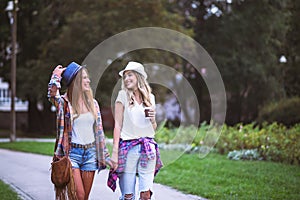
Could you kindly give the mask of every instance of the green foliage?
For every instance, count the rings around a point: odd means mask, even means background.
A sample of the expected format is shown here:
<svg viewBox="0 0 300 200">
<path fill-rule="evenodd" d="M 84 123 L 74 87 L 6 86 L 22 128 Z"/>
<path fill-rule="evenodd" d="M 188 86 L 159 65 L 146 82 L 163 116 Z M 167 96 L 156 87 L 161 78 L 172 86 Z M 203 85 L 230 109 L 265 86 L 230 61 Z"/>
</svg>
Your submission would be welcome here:
<svg viewBox="0 0 300 200">
<path fill-rule="evenodd" d="M 252 122 L 252 124 L 243 125 L 241 124 L 231 127 L 225 125 L 222 133 L 215 147 L 219 153 L 225 154 L 231 151 L 238 150 L 243 150 L 256 149 L 264 160 L 269 160 L 277 162 L 281 162 L 298 165 L 300 164 L 300 124 L 296 124 L 295 126 L 288 128 L 281 124 L 276 123 L 268 124 L 264 123 L 261 127 L 255 126 Z"/>
<path fill-rule="evenodd" d="M 270 1 L 266 0 L 254 0 L 250 1 L 235 1 L 232 5 L 228 5 L 232 10 L 229 12 L 224 11 L 224 15 L 219 18 L 215 17 L 211 17 L 203 24 L 198 24 L 198 32 L 196 32 L 196 39 L 203 45 L 213 58 L 217 65 L 222 75 L 226 88 L 228 104 L 228 116 L 225 123 L 234 124 L 240 122 L 248 123 L 254 119 L 257 115 L 259 105 L 270 99 L 279 98 L 284 95 L 283 86 L 280 81 L 281 75 L 277 54 L 283 43 L 285 34 L 287 30 L 286 22 L 288 13 L 285 9 L 283 1 L 279 0 Z"/>
<path fill-rule="evenodd" d="M 270 123 L 275 122 L 282 123 L 289 126 L 300 122 L 300 97 L 291 97 L 293 98 L 283 99 L 277 102 L 273 102 L 265 106 L 260 110 L 258 118 L 258 122 L 262 123 L 263 121 L 270 122 Z"/>
<path fill-rule="evenodd" d="M 227 4 L 223 1 L 211 0 L 212 1 L 202 0 L 198 1 L 186 0 L 159 1 L 99 0 L 82 1 L 76 0 L 56 1 L 25 0 L 19 2 L 18 23 L 18 42 L 20 46 L 20 51 L 17 56 L 18 60 L 17 73 L 17 96 L 34 102 L 30 109 L 36 106 L 36 101 L 41 100 L 46 101 L 45 95 L 47 91 L 45 87 L 53 68 L 58 64 L 66 65 L 72 60 L 81 62 L 88 52 L 98 44 L 114 34 L 134 28 L 148 26 L 155 26 L 173 29 L 193 37 L 210 53 L 220 70 L 228 93 L 228 122 L 250 121 L 256 118 L 259 106 L 269 99 L 280 98 L 285 92 L 290 96 L 299 94 L 299 80 L 297 76 L 299 72 L 299 33 L 299 2 L 290 0 L 271 0 L 233 1 L 232 4 Z M 5 58 L 5 49 L 10 43 L 10 26 L 5 12 L 0 13 L 1 60 L 0 75 L 6 79 L 10 80 L 10 61 Z M 101 86 L 101 98 L 109 106 L 111 94 L 111 89 L 118 77 L 116 71 L 112 73 L 107 73 Z M 151 62 L 171 64 L 178 61 L 169 61 L 171 56 L 167 55 L 159 57 L 160 53 L 147 52 L 148 57 L 137 53 L 128 59 L 133 58 Z M 213 4 L 223 10 L 222 16 L 218 18 L 213 16 L 204 21 L 203 15 L 207 14 L 207 8 Z M 286 55 L 288 62 L 280 66 L 277 58 L 282 54 Z M 0 1 L 2 10 L 6 7 L 7 1 Z M 115 66 L 119 67 L 125 63 L 116 63 Z M 198 87 L 196 93 L 197 94 L 202 92 Z M 192 7 L 197 4 L 197 8 Z"/>
<path fill-rule="evenodd" d="M 296 124 L 295 126 L 288 128 L 282 124 L 275 123 L 269 124 L 265 123 L 260 126 L 256 126 L 255 123 L 247 124 L 238 124 L 234 126 L 223 125 L 220 137 L 217 134 L 218 132 L 215 127 L 205 123 L 202 123 L 198 130 L 193 126 L 170 129 L 165 127 L 161 127 L 156 135 L 156 139 L 158 143 L 164 143 L 163 147 L 167 149 L 172 147 L 172 149 L 176 148 L 185 150 L 186 153 L 201 152 L 206 147 L 214 147 L 216 152 L 223 154 L 227 154 L 232 151 L 242 151 L 231 153 L 230 157 L 234 157 L 234 154 L 240 154 L 236 156 L 241 158 L 249 153 L 244 159 L 248 158 L 268 160 L 278 162 L 282 162 L 296 165 L 300 165 L 300 124 Z M 165 144 L 169 144 L 168 148 Z M 178 144 L 177 146 L 173 144 Z"/>
<path fill-rule="evenodd" d="M 222 128 L 222 133 L 216 145 L 217 150 L 222 154 L 227 153 L 230 151 L 236 150 L 247 149 L 253 149 L 257 148 L 260 144 L 260 135 L 259 128 L 255 127 L 254 123 L 245 125 L 241 124 L 238 124 L 234 126 L 230 126 L 224 125 L 223 130 Z"/>
<path fill-rule="evenodd" d="M 176 128 L 159 127 L 157 132 L 155 136 L 156 140 L 159 143 L 174 144 L 192 144 L 196 146 L 197 146 L 203 143 L 202 142 L 208 130 L 210 130 L 210 126 L 205 123 L 207 122 L 203 122 L 198 130 L 195 126 L 191 126 Z"/>
<path fill-rule="evenodd" d="M 168 28 L 179 31 L 188 35 L 193 35 L 192 29 L 183 28 L 183 18 L 176 13 L 171 13 L 166 10 L 162 1 L 156 0 L 149 1 L 109 0 L 99 0 L 81 1 L 77 0 L 59 1 L 58 0 L 52 1 L 28 0 L 19 2 L 20 9 L 18 13 L 18 42 L 20 46 L 20 51 L 17 56 L 17 97 L 24 99 L 29 100 L 29 132 L 42 131 L 44 127 L 37 130 L 37 124 L 44 124 L 44 120 L 49 122 L 52 114 L 50 111 L 50 105 L 46 98 L 47 92 L 47 83 L 55 66 L 59 64 L 65 66 L 72 61 L 82 63 L 85 57 L 89 54 L 92 49 L 105 40 L 114 35 L 124 31 L 136 28 L 154 26 Z M 112 73 L 105 74 L 105 79 L 101 84 L 100 92 L 101 106 L 110 106 L 112 90 L 114 86 L 119 78 L 117 72 L 128 60 L 123 63 L 116 63 L 118 69 Z M 5 12 L 1 12 L 0 15 L 1 26 L 0 31 L 1 40 L 0 49 L 1 66 L 6 46 L 9 44 L 10 29 Z M 6 80 L 10 80 L 10 63 L 8 59 L 0 69 L 0 76 Z M 44 103 L 44 110 L 41 112 L 35 110 L 37 101 Z M 156 63 L 157 54 L 147 53 L 151 59 L 147 59 L 152 63 Z M 146 60 L 146 56 L 136 55 L 134 59 Z M 0 5 L 3 8 L 7 2 L 1 1 Z M 169 56 L 163 56 L 162 60 L 167 60 Z M 104 64 L 107 64 L 107 60 L 101 60 Z"/>
<path fill-rule="evenodd" d="M 300 96 L 300 81 L 299 77 L 300 71 L 300 46 L 299 48 L 300 38 L 299 31 L 300 25 L 300 21 L 298 20 L 300 17 L 300 1 L 287 1 L 289 6 L 290 12 L 288 23 L 288 28 L 289 27 L 288 31 L 286 35 L 286 42 L 284 46 L 284 54 L 286 55 L 287 59 L 287 63 L 283 63 L 282 67 L 285 89 L 288 97 L 295 96 Z"/>
<path fill-rule="evenodd" d="M 84 57 L 97 45 L 106 39 L 115 34 L 131 29 L 141 27 L 156 26 L 170 28 L 192 36 L 192 31 L 181 26 L 183 19 L 179 14 L 167 12 L 162 2 L 157 0 L 153 1 L 130 1 L 126 0 L 114 1 L 91 0 L 83 2 L 78 0 L 60 1 L 49 1 L 30 0 L 18 3 L 20 8 L 18 22 L 18 42 L 21 46 L 21 50 L 18 54 L 17 79 L 17 93 L 18 97 L 42 100 L 46 101 L 46 95 L 45 84 L 48 80 L 52 70 L 57 64 L 67 65 L 71 61 L 82 62 Z M 9 42 L 3 40 L 8 40 L 10 31 L 7 17 L 5 12 L 1 12 L 1 27 L 0 31 L 1 39 L 1 56 Z M 9 80 L 9 61 L 0 71 L 2 77 Z M 105 85 L 115 85 L 110 83 L 116 79 L 111 77 Z M 7 2 L 1 1 L 1 7 L 5 7 Z M 130 8 L 136 8 L 133 13 Z M 109 98 L 112 95 L 108 94 Z"/>
</svg>

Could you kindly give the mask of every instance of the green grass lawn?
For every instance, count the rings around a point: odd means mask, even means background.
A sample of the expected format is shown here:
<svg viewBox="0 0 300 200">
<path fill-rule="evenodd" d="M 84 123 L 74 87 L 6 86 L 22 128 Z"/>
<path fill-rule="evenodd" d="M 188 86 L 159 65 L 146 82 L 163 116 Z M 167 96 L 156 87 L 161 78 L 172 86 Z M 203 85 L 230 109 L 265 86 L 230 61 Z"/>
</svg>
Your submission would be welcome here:
<svg viewBox="0 0 300 200">
<path fill-rule="evenodd" d="M 0 148 L 2 148 L 19 151 L 26 152 L 35 153 L 44 155 L 48 155 L 52 156 L 54 151 L 54 143 L 52 142 L 29 142 L 23 141 L 21 142 L 16 142 L 0 143 Z"/>
<path fill-rule="evenodd" d="M 210 199 L 246 199 L 291 199 L 295 200 L 300 198 L 299 185 L 300 187 L 300 167 L 272 162 L 258 161 L 235 161 L 229 160 L 224 156 L 212 153 L 203 159 L 199 159 L 198 154 L 185 154 L 173 162 L 166 161 L 167 165 L 159 172 L 155 179 L 156 182 L 170 186 L 184 192 L 201 196 Z M 28 142 L 16 142 L 14 143 L 0 143 L 0 148 L 6 148 L 21 151 L 37 153 L 47 155 L 52 155 L 54 143 Z M 175 159 L 179 154 L 173 152 L 161 151 L 163 160 L 170 156 Z"/>
<path fill-rule="evenodd" d="M 277 163 L 260 161 L 235 161 L 229 160 L 224 156 L 216 154 L 209 154 L 205 159 L 199 159 L 197 154 L 190 155 L 186 154 L 176 161 L 162 169 L 156 178 L 156 182 L 162 183 L 187 193 L 194 194 L 211 199 L 268 199 L 300 199 L 300 193 L 299 189 L 300 183 L 300 170 L 299 166 L 294 166 Z"/>
<path fill-rule="evenodd" d="M 17 194 L 17 193 L 14 192 L 10 187 L 0 180 L 0 199 L 3 200 L 18 200 L 20 199 Z"/>
</svg>

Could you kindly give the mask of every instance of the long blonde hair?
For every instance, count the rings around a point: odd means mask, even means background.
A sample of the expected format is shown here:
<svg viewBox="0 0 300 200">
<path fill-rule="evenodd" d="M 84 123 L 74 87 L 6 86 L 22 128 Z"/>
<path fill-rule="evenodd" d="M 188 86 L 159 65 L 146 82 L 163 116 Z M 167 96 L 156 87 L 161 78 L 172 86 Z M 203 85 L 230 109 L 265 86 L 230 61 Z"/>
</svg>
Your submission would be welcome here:
<svg viewBox="0 0 300 200">
<path fill-rule="evenodd" d="M 82 73 L 84 69 L 87 74 L 88 74 L 88 72 L 86 68 L 81 68 L 83 69 L 79 70 L 76 76 L 67 89 L 67 95 L 72 106 L 73 110 L 74 119 L 78 117 L 79 117 L 81 111 L 80 107 L 83 106 L 79 104 L 79 98 L 81 94 L 83 98 L 83 101 L 88 110 L 92 113 L 95 119 L 97 118 L 97 114 L 94 102 L 93 93 L 91 88 L 87 91 L 83 91 L 82 86 Z"/>
<path fill-rule="evenodd" d="M 138 90 L 140 93 L 142 97 L 143 105 L 148 107 L 152 105 L 150 97 L 152 90 L 144 76 L 143 76 L 139 73 L 136 72 L 132 70 L 132 71 L 135 75 L 137 78 L 137 84 Z M 124 81 L 124 77 L 122 80 L 122 89 L 126 91 L 127 96 L 129 104 L 129 106 L 133 106 L 134 104 L 134 97 L 133 90 L 128 90 L 125 86 Z"/>
</svg>

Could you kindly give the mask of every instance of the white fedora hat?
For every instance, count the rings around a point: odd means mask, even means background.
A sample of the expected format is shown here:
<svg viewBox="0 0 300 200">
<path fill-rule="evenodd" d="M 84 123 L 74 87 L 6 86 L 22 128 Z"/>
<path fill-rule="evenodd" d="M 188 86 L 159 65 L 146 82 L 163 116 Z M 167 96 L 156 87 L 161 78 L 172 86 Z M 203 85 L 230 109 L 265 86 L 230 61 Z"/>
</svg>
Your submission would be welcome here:
<svg viewBox="0 0 300 200">
<path fill-rule="evenodd" d="M 144 66 L 140 63 L 132 61 L 131 61 L 126 65 L 125 69 L 120 71 L 119 74 L 122 77 L 125 71 L 129 71 L 129 70 L 137 72 L 143 76 L 144 76 L 146 80 L 147 76 L 147 75 L 144 69 Z"/>
</svg>

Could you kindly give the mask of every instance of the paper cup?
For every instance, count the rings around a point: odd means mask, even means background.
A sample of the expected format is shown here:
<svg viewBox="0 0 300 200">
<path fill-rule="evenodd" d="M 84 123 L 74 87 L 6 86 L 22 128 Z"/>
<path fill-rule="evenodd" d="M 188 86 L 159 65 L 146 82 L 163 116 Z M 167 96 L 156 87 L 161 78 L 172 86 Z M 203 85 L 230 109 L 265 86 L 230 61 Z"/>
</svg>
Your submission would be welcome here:
<svg viewBox="0 0 300 200">
<path fill-rule="evenodd" d="M 151 107 L 145 107 L 144 110 L 145 114 L 145 118 L 150 118 L 149 113 L 149 112 L 151 109 Z"/>
</svg>

